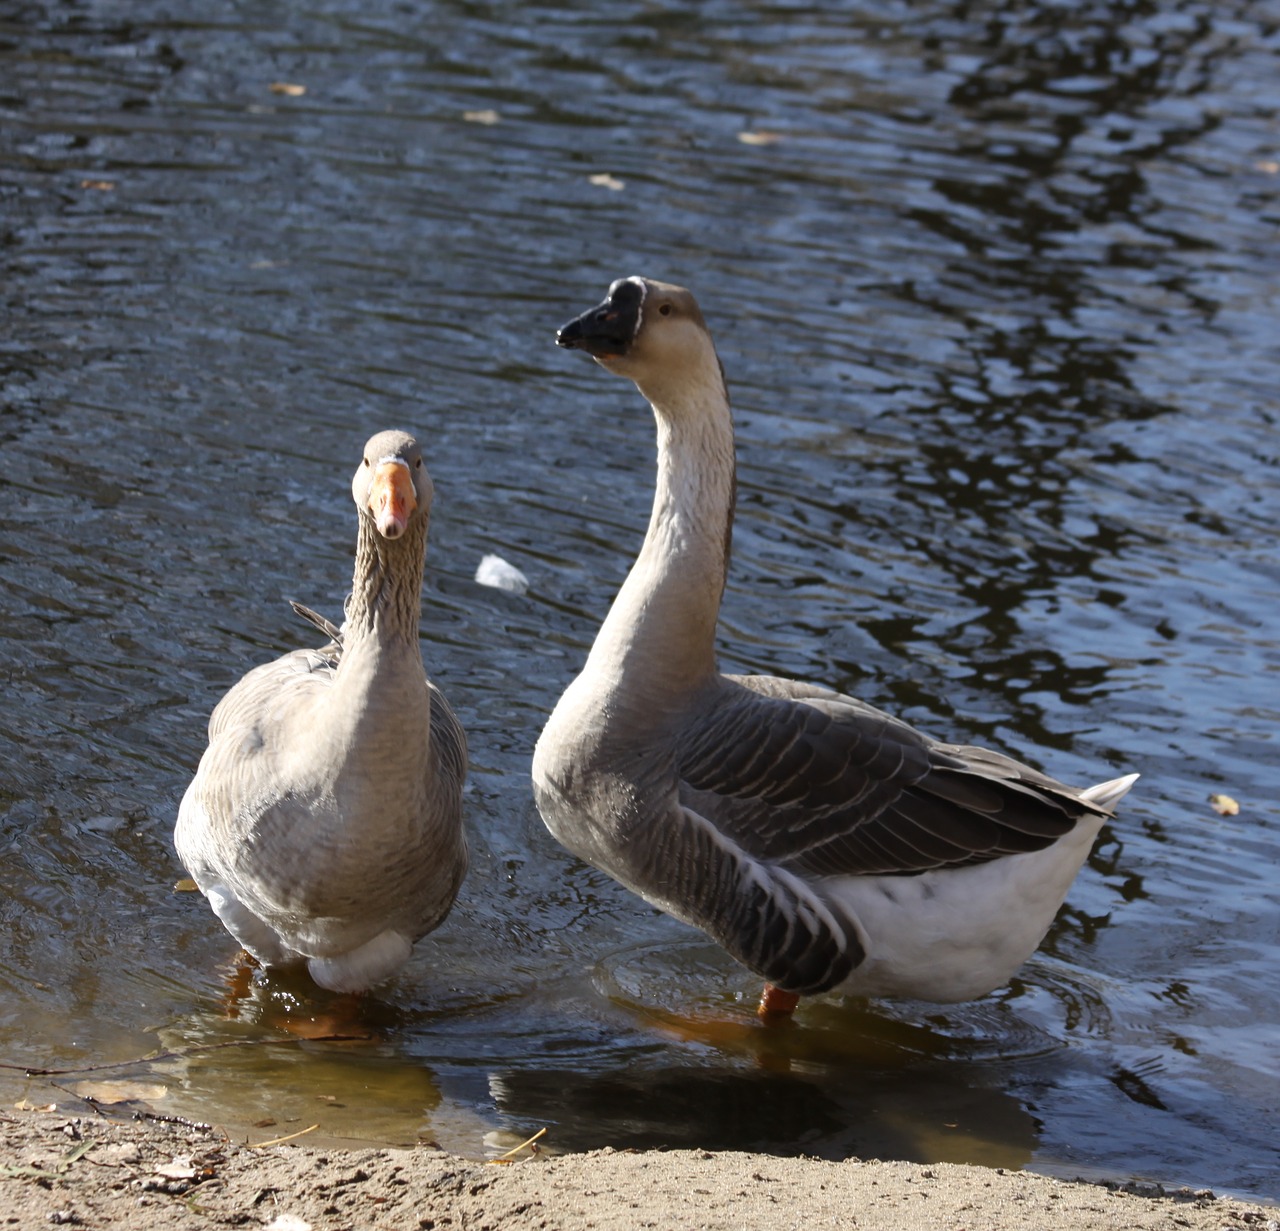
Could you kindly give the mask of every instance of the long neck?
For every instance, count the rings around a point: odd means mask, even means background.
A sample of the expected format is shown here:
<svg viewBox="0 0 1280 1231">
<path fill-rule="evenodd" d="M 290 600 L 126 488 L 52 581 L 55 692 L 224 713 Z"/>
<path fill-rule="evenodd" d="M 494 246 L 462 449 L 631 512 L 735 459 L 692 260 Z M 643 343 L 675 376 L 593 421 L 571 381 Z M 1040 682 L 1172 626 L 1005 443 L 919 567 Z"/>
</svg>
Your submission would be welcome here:
<svg viewBox="0 0 1280 1231">
<path fill-rule="evenodd" d="M 352 591 L 347 604 L 344 640 L 355 640 L 377 632 L 383 640 L 403 640 L 417 649 L 427 524 L 426 517 L 412 519 L 401 538 L 390 540 L 379 534 L 368 516 L 360 515 Z"/>
<path fill-rule="evenodd" d="M 591 654 L 592 669 L 607 675 L 624 676 L 627 691 L 656 698 L 688 690 L 716 670 L 715 631 L 728 565 L 735 493 L 735 464 L 732 420 L 721 373 L 713 355 L 714 369 L 709 367 L 704 378 L 678 389 L 640 390 L 650 397 L 658 427 L 658 474 L 653 508 L 644 544 L 603 625 Z"/>
</svg>

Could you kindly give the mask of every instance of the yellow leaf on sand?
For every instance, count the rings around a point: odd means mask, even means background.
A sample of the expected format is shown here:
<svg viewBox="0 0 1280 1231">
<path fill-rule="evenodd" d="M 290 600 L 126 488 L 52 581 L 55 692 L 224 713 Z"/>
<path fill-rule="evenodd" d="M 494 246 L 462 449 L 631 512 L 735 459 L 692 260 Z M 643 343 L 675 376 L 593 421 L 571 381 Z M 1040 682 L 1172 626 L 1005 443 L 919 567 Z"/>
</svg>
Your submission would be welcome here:
<svg viewBox="0 0 1280 1231">
<path fill-rule="evenodd" d="M 306 88 L 304 85 L 284 82 L 272 82 L 269 88 L 272 93 L 293 97 L 299 97 L 306 94 Z"/>
<path fill-rule="evenodd" d="M 1240 804 L 1233 798 L 1224 794 L 1211 794 L 1208 800 L 1216 812 L 1224 816 L 1236 816 L 1240 810 Z"/>
</svg>

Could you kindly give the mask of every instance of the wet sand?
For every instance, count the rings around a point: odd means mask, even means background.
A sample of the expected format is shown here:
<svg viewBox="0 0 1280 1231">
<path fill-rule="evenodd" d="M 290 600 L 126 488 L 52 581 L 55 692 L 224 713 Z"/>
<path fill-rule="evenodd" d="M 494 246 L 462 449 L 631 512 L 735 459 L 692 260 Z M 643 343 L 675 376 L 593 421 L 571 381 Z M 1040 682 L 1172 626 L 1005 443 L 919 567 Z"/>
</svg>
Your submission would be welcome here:
<svg viewBox="0 0 1280 1231">
<path fill-rule="evenodd" d="M 0 1112 L 0 1224 L 29 1228 L 59 1225 L 147 1230 L 175 1227 L 260 1226 L 282 1231 L 355 1229 L 536 1228 L 546 1231 L 632 1231 L 636 1228 L 707 1229 L 853 1227 L 868 1229 L 948 1228 L 963 1231 L 1162 1229 L 1185 1231 L 1280 1231 L 1280 1210 L 1204 1191 L 1166 1191 L 1155 1185 L 1116 1187 L 978 1167 L 850 1160 L 842 1162 L 705 1151 L 603 1151 L 551 1157 L 529 1153 L 505 1164 L 464 1159 L 427 1148 L 363 1150 L 317 1148 L 300 1142 L 249 1145 L 212 1126 L 154 1119 L 131 1120 L 44 1111 Z"/>
</svg>

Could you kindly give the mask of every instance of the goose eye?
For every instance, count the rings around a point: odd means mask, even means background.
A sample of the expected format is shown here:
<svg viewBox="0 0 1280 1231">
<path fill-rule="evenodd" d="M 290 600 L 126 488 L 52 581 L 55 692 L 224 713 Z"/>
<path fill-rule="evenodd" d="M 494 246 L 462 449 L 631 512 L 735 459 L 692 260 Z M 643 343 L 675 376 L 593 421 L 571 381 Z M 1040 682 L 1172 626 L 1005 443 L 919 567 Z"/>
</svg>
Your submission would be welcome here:
<svg viewBox="0 0 1280 1231">
<path fill-rule="evenodd" d="M 363 464 L 365 468 L 369 468 L 370 464 L 369 460 L 366 456 L 363 460 Z"/>
<path fill-rule="evenodd" d="M 671 314 L 671 305 L 667 303 L 663 303 L 659 308 L 660 315 L 667 316 Z"/>
<path fill-rule="evenodd" d="M 422 465 L 422 461 L 421 457 L 415 459 L 414 464 L 416 469 L 420 469 Z"/>
</svg>

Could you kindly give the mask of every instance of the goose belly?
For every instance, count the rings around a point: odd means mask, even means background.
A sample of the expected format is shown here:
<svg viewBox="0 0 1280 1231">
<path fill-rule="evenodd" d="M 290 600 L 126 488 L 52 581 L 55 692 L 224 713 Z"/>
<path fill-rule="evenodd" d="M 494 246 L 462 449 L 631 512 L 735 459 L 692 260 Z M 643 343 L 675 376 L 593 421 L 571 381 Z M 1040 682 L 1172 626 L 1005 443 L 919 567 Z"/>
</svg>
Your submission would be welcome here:
<svg viewBox="0 0 1280 1231">
<path fill-rule="evenodd" d="M 972 1000 L 1004 984 L 1039 946 L 1102 825 L 1102 818 L 1083 818 L 1072 832 L 1042 851 L 1002 857 L 982 864 L 932 870 L 915 876 L 867 876 L 830 878 L 822 885 L 829 902 L 859 919 L 869 941 L 867 958 L 837 990 L 867 997 L 902 997 L 937 1002 Z"/>
</svg>

